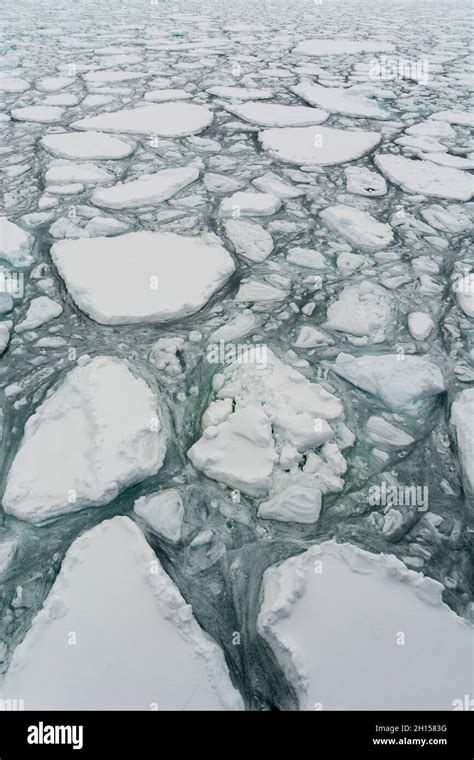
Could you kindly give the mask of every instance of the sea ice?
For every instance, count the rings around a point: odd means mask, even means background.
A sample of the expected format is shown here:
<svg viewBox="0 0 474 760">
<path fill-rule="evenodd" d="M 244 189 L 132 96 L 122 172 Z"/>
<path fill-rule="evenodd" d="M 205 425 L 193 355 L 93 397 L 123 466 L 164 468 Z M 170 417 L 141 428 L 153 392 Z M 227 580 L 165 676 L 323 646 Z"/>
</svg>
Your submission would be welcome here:
<svg viewBox="0 0 474 760">
<path fill-rule="evenodd" d="M 373 149 L 380 141 L 380 135 L 374 132 L 336 129 L 330 127 L 318 126 L 314 127 L 277 128 L 264 130 L 259 133 L 259 139 L 264 149 L 277 159 L 289 163 L 300 165 L 335 165 L 358 159 Z"/>
<path fill-rule="evenodd" d="M 79 120 L 71 124 L 73 128 L 83 130 L 101 130 L 105 132 L 110 132 L 151 135 L 162 137 L 179 137 L 199 133 L 211 124 L 213 117 L 212 112 L 204 106 L 186 103 L 178 101 L 121 110 Z"/>
<path fill-rule="evenodd" d="M 164 169 L 156 173 L 130 182 L 118 183 L 112 187 L 96 189 L 91 196 L 91 202 L 98 206 L 118 210 L 132 208 L 138 208 L 144 206 L 157 205 L 168 199 L 198 179 L 200 171 L 193 166 L 179 168 Z"/>
</svg>

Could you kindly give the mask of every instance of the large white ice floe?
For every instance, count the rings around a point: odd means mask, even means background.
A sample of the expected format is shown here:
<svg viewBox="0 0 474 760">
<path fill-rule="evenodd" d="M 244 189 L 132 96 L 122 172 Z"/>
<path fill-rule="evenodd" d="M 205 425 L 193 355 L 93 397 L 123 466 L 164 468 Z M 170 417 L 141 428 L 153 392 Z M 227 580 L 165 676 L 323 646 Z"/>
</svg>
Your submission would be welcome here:
<svg viewBox="0 0 474 760">
<path fill-rule="evenodd" d="M 450 421 L 455 433 L 460 459 L 467 487 L 470 492 L 474 493 L 474 388 L 469 388 L 460 392 L 453 403 L 451 409 L 451 416 Z"/>
<path fill-rule="evenodd" d="M 466 172 L 455 168 L 440 166 L 430 161 L 411 159 L 391 154 L 377 154 L 374 159 L 376 165 L 390 181 L 398 185 L 406 192 L 441 198 L 465 201 L 469 200 L 474 194 L 474 181 L 472 176 Z"/>
<path fill-rule="evenodd" d="M 122 489 L 157 473 L 161 466 L 166 452 L 165 424 L 157 395 L 144 380 L 134 375 L 126 363 L 113 357 L 99 356 L 74 368 L 46 398 L 26 423 L 23 437 L 9 472 L 2 504 L 4 511 L 21 519 L 38 523 L 91 506 L 99 506 L 111 502 Z"/>
<path fill-rule="evenodd" d="M 50 153 L 58 157 L 70 159 L 120 159 L 129 156 L 134 150 L 133 146 L 126 142 L 110 135 L 94 131 L 88 131 L 83 133 L 69 132 L 46 135 L 41 139 L 42 146 Z"/>
<path fill-rule="evenodd" d="M 331 55 L 351 55 L 369 52 L 390 52 L 394 50 L 394 45 L 385 41 L 356 40 L 340 39 L 317 38 L 302 41 L 291 51 L 295 54 L 317 57 Z"/>
<path fill-rule="evenodd" d="M 379 106 L 375 101 L 363 95 L 359 95 L 350 93 L 344 88 L 338 87 L 330 88 L 307 82 L 303 82 L 291 88 L 292 92 L 307 102 L 314 106 L 324 109 L 328 112 L 363 118 L 386 119 L 390 119 L 390 114 Z"/>
<path fill-rule="evenodd" d="M 115 517 L 86 532 L 74 541 L 65 556 L 60 571 L 42 608 L 33 620 L 24 640 L 15 651 L 2 687 L 2 697 L 20 694 L 26 710 L 226 710 L 243 709 L 242 699 L 232 684 L 222 651 L 211 637 L 203 631 L 177 587 L 165 572 L 137 526 L 128 517 Z M 71 630 L 75 635 L 76 646 L 70 646 Z"/>
<path fill-rule="evenodd" d="M 31 235 L 9 220 L 5 216 L 0 216 L 0 258 L 5 260 L 15 267 L 21 268 L 30 266 L 34 260 L 31 254 L 33 239 Z"/>
<path fill-rule="evenodd" d="M 442 600 L 443 586 L 438 582 L 411 570 L 393 555 L 370 553 L 348 543 L 338 544 L 332 539 L 266 570 L 264 577 L 257 626 L 259 632 L 269 644 L 298 696 L 300 710 L 451 710 L 455 700 L 472 691 L 472 672 L 469 666 L 472 659 L 473 627 L 456 615 Z"/>
<path fill-rule="evenodd" d="M 112 187 L 96 189 L 90 199 L 95 205 L 106 208 L 117 209 L 138 208 L 144 206 L 156 205 L 170 198 L 199 178 L 199 169 L 190 166 L 186 167 L 165 169 L 153 174 L 126 183 L 118 183 Z"/>
<path fill-rule="evenodd" d="M 154 135 L 164 137 L 177 137 L 195 134 L 209 126 L 213 118 L 213 114 L 207 107 L 178 101 L 146 106 L 106 113 L 73 122 L 71 127 L 82 130 L 99 130 L 108 132 Z"/>
<path fill-rule="evenodd" d="M 328 207 L 320 212 L 320 217 L 327 226 L 350 242 L 354 247 L 375 251 L 384 248 L 393 242 L 393 233 L 389 224 L 380 222 L 369 213 L 347 205 L 337 205 Z"/>
<path fill-rule="evenodd" d="M 342 489 L 346 464 L 340 449 L 352 444 L 352 437 L 343 422 L 343 408 L 340 400 L 320 385 L 311 382 L 299 372 L 281 362 L 265 345 L 248 348 L 234 361 L 213 377 L 213 398 L 203 418 L 203 435 L 190 449 L 187 454 L 193 465 L 208 477 L 253 497 L 270 496 L 259 508 L 259 517 L 299 522 L 314 522 L 318 518 L 321 505 L 321 494 Z"/>
<path fill-rule="evenodd" d="M 319 124 L 327 120 L 329 114 L 325 111 L 320 109 L 303 106 L 293 106 L 270 103 L 249 102 L 240 104 L 226 106 L 226 110 L 251 123 L 266 127 L 280 127 L 305 126 Z"/>
<path fill-rule="evenodd" d="M 165 322 L 192 314 L 199 310 L 226 281 L 235 270 L 233 258 L 214 236 L 198 237 L 186 237 L 175 234 L 140 231 L 113 237 L 99 237 L 88 239 L 60 241 L 52 246 L 51 256 L 76 305 L 90 317 L 101 324 L 122 324 L 142 322 Z"/>
<path fill-rule="evenodd" d="M 312 127 L 275 128 L 263 130 L 259 134 L 259 139 L 264 149 L 268 150 L 270 154 L 281 161 L 301 165 L 336 165 L 357 159 L 369 152 L 380 142 L 380 135 L 374 132 L 337 129 L 322 126 Z"/>
<path fill-rule="evenodd" d="M 373 395 L 392 409 L 403 411 L 410 414 L 415 414 L 419 411 L 420 405 L 423 401 L 431 399 L 445 390 L 444 380 L 440 369 L 425 356 L 404 354 L 376 354 L 357 357 L 341 352 L 331 366 L 333 371 L 357 387 Z"/>
<path fill-rule="evenodd" d="M 393 325 L 395 314 L 394 299 L 390 292 L 378 284 L 371 281 L 363 281 L 353 285 L 347 285 L 339 295 L 338 299 L 328 307 L 325 327 L 358 337 L 366 336 L 371 342 L 378 343 L 385 341 L 385 331 Z"/>
</svg>

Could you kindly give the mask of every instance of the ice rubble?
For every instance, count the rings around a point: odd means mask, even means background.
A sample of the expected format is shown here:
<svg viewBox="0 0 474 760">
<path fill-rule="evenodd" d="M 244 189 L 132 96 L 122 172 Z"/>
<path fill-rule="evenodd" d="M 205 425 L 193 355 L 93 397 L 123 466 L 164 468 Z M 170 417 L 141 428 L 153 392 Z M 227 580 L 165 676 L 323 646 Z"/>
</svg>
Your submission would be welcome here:
<svg viewBox="0 0 474 760">
<path fill-rule="evenodd" d="M 230 240 L 238 254 L 251 261 L 258 262 L 264 261 L 271 253 L 273 249 L 273 240 L 271 236 L 262 226 L 257 223 L 239 220 L 230 220 L 224 223 L 224 227 L 227 238 Z"/>
<path fill-rule="evenodd" d="M 111 238 L 101 237 L 86 239 L 61 241 L 52 245 L 51 256 L 67 286 L 68 291 L 78 307 L 94 320 L 102 324 L 128 324 L 140 322 L 165 322 L 192 314 L 199 310 L 228 279 L 235 269 L 234 260 L 214 236 L 189 238 L 172 233 L 143 232 L 128 233 Z M 115 287 L 110 287 L 111 275 Z"/>
<path fill-rule="evenodd" d="M 213 379 L 214 396 L 203 418 L 203 436 L 187 451 L 191 462 L 208 477 L 240 490 L 254 498 L 269 495 L 269 499 L 260 504 L 258 516 L 286 521 L 313 522 L 318 519 L 321 503 L 321 494 L 342 489 L 346 464 L 340 450 L 352 444 L 353 439 L 343 422 L 343 408 L 339 399 L 320 385 L 309 381 L 299 372 L 284 364 L 265 346 L 260 346 L 264 350 L 260 356 L 258 347 L 249 349 L 245 357 L 226 366 Z M 298 464 L 305 461 L 303 468 L 299 469 Z M 313 449 L 321 447 L 317 455 Z M 233 402 L 223 405 L 222 400 Z"/>
<path fill-rule="evenodd" d="M 375 101 L 363 95 L 359 95 L 348 92 L 345 88 L 335 87 L 334 88 L 326 87 L 306 82 L 303 82 L 291 88 L 292 92 L 302 99 L 314 106 L 320 107 L 328 112 L 363 118 L 386 119 L 390 119 L 390 114 L 379 106 Z"/>
<path fill-rule="evenodd" d="M 441 370 L 424 355 L 396 354 L 376 354 L 357 357 L 344 353 L 339 353 L 331 368 L 334 372 L 359 388 L 372 394 L 392 409 L 415 415 L 424 401 L 434 397 L 446 390 Z"/>
<path fill-rule="evenodd" d="M 455 168 L 439 166 L 430 161 L 414 160 L 391 154 L 379 154 L 374 157 L 374 162 L 390 181 L 399 185 L 406 192 L 454 200 L 468 201 L 474 194 L 474 181 L 471 175 L 464 171 Z"/>
<path fill-rule="evenodd" d="M 166 450 L 163 414 L 157 395 L 144 380 L 134 375 L 126 362 L 107 356 L 99 356 L 90 360 L 86 359 L 67 373 L 58 386 L 45 399 L 26 423 L 23 437 L 9 472 L 2 504 L 4 511 L 21 519 L 38 523 L 91 506 L 100 506 L 112 501 L 122 489 L 155 474 L 161 467 Z"/>
<path fill-rule="evenodd" d="M 41 138 L 41 143 L 44 148 L 55 156 L 68 159 L 120 159 L 129 156 L 133 151 L 133 146 L 123 140 L 95 131 L 89 131 L 82 133 L 66 132 L 46 135 Z"/>
<path fill-rule="evenodd" d="M 301 165 L 336 165 L 357 159 L 369 152 L 380 142 L 380 135 L 374 132 L 337 129 L 329 127 L 318 126 L 316 127 L 300 127 L 267 129 L 259 132 L 259 139 L 264 149 L 277 159 L 286 162 Z"/>
<path fill-rule="evenodd" d="M 21 268 L 30 266 L 35 261 L 31 254 L 33 239 L 31 235 L 9 220 L 5 216 L 0 216 L 0 258 L 9 262 L 12 266 Z"/>
<path fill-rule="evenodd" d="M 385 341 L 385 331 L 394 325 L 395 306 L 393 296 L 383 287 L 371 281 L 362 281 L 362 282 L 344 287 L 339 296 L 327 309 L 327 320 L 324 326 L 330 329 L 346 333 L 358 337 L 366 336 L 371 342 L 378 343 Z"/>
<path fill-rule="evenodd" d="M 97 206 L 114 209 L 140 208 L 144 206 L 157 205 L 168 199 L 199 178 L 199 170 L 193 166 L 170 169 L 164 169 L 156 173 L 128 182 L 116 184 L 112 187 L 96 189 L 91 197 L 91 201 Z"/>
<path fill-rule="evenodd" d="M 471 661 L 473 629 L 466 621 L 456 615 L 442 600 L 443 585 L 408 568 L 393 555 L 369 553 L 347 543 L 339 544 L 332 540 L 318 545 L 267 570 L 264 575 L 258 629 L 272 648 L 282 668 L 297 692 L 300 710 L 451 710 L 455 699 L 472 691 L 472 674 L 466 665 Z"/>
<path fill-rule="evenodd" d="M 202 131 L 211 124 L 214 115 L 207 107 L 178 101 L 121 110 L 102 114 L 73 122 L 71 126 L 76 129 L 148 135 L 154 135 L 162 137 L 178 137 L 196 134 Z"/>
<path fill-rule="evenodd" d="M 450 422 L 454 430 L 465 480 L 468 488 L 470 492 L 474 493 L 474 388 L 468 388 L 459 393 L 452 405 Z"/>
<path fill-rule="evenodd" d="M 302 106 L 290 106 L 271 103 L 248 102 L 235 105 L 227 105 L 226 110 L 243 119 L 253 124 L 266 127 L 279 127 L 306 126 L 320 124 L 327 120 L 329 114 L 324 110 Z"/>
<path fill-rule="evenodd" d="M 393 241 L 393 233 L 389 224 L 379 222 L 369 213 L 350 206 L 339 204 L 341 205 L 329 206 L 320 212 L 320 217 L 327 226 L 350 242 L 356 247 L 375 251 L 389 246 Z"/>
<path fill-rule="evenodd" d="M 156 493 L 141 497 L 134 503 L 134 512 L 148 524 L 157 533 L 173 543 L 177 542 L 181 539 L 182 527 L 184 516 L 184 506 L 178 489 L 166 489 Z"/>
<path fill-rule="evenodd" d="M 243 710 L 242 699 L 231 683 L 228 670 L 221 650 L 197 623 L 192 610 L 164 570 L 137 526 L 128 517 L 115 517 L 82 534 L 69 548 L 54 584 L 41 610 L 36 616 L 25 638 L 15 651 L 2 687 L 2 696 L 21 695 L 26 710 Z M 71 632 L 75 632 L 75 645 L 71 645 Z"/>
</svg>

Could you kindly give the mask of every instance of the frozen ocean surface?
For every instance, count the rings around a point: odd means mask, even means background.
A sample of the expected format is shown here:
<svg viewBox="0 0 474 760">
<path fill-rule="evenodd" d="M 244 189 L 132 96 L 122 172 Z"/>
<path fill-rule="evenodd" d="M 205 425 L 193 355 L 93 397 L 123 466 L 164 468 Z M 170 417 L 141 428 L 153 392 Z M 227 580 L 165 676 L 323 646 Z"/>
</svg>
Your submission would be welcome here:
<svg viewBox="0 0 474 760">
<path fill-rule="evenodd" d="M 20 1 L 5 8 L 0 43 L 0 383 L 2 470 L 0 522 L 0 699 L 23 699 L 25 709 L 176 709 L 180 710 L 449 709 L 473 691 L 474 363 L 474 203 L 469 2 L 424 0 L 389 3 L 378 0 L 219 0 L 86 0 L 82 2 Z"/>
</svg>

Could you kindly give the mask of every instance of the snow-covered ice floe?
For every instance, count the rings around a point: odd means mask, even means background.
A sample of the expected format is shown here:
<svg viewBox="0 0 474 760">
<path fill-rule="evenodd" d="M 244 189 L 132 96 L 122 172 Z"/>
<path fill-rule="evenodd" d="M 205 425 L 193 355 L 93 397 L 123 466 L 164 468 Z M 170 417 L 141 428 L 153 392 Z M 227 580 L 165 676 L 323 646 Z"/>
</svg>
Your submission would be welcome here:
<svg viewBox="0 0 474 760">
<path fill-rule="evenodd" d="M 98 237 L 90 239 L 63 241 L 53 244 L 51 256 L 66 284 L 68 291 L 78 307 L 93 319 L 102 324 L 127 324 L 141 322 L 165 322 L 195 313 L 218 291 L 234 272 L 235 265 L 231 256 L 215 236 L 192 238 L 171 233 L 133 232 L 111 238 Z M 111 272 L 113 276 L 114 287 L 110 287 Z"/>
<path fill-rule="evenodd" d="M 84 533 L 69 548 L 51 591 L 22 643 L 17 647 L 1 689 L 1 695 L 21 694 L 25 710 L 238 710 L 243 708 L 242 699 L 232 684 L 222 651 L 197 623 L 192 610 L 163 568 L 136 525 L 128 517 L 115 517 Z M 75 633 L 77 646 L 70 646 L 70 631 Z"/>
<path fill-rule="evenodd" d="M 302 106 L 290 106 L 270 103 L 248 102 L 240 104 L 226 106 L 226 110 L 253 124 L 266 127 L 279 127 L 304 126 L 320 124 L 327 120 L 329 114 L 325 111 L 321 109 Z"/>
<path fill-rule="evenodd" d="M 357 159 L 371 151 L 380 141 L 380 135 L 374 132 L 355 130 L 336 129 L 331 127 L 316 126 L 310 127 L 276 128 L 263 130 L 259 134 L 259 139 L 264 149 L 277 159 L 288 163 L 302 165 L 333 165 L 340 164 Z"/>
<path fill-rule="evenodd" d="M 130 155 L 133 151 L 133 146 L 123 140 L 100 132 L 92 131 L 81 133 L 68 132 L 45 135 L 41 140 L 42 146 L 49 152 L 56 156 L 68 159 L 121 159 Z"/>
<path fill-rule="evenodd" d="M 443 585 L 407 567 L 391 554 L 374 554 L 347 543 L 338 544 L 334 540 L 324 542 L 265 571 L 257 625 L 260 634 L 266 639 L 298 695 L 301 710 L 450 710 L 457 698 L 472 691 L 472 673 L 468 665 L 471 660 L 474 628 L 456 615 L 442 600 Z"/>
<path fill-rule="evenodd" d="M 168 199 L 193 182 L 199 177 L 199 171 L 194 167 L 184 167 L 173 169 L 166 169 L 130 182 L 118 183 L 112 187 L 95 190 L 91 197 L 91 201 L 98 206 L 113 209 L 139 208 L 145 206 L 156 205 Z"/>
<path fill-rule="evenodd" d="M 157 393 L 141 378 L 137 377 L 126 362 L 109 356 L 99 356 L 89 360 L 86 356 L 50 393 L 27 421 L 21 443 L 9 471 L 2 503 L 4 512 L 34 523 L 41 523 L 59 516 L 91 506 L 105 505 L 114 499 L 123 488 L 157 473 L 163 462 L 167 446 L 164 414 Z"/>
<path fill-rule="evenodd" d="M 387 111 L 379 107 L 376 102 L 364 96 L 351 93 L 345 89 L 339 87 L 331 88 L 309 83 L 303 82 L 291 88 L 294 93 L 307 102 L 314 106 L 324 109 L 329 112 L 364 118 L 384 119 L 389 119 L 390 115 Z"/>
<path fill-rule="evenodd" d="M 377 154 L 374 159 L 376 165 L 391 182 L 399 185 L 406 192 L 448 199 L 466 201 L 474 196 L 474 178 L 466 172 L 456 168 L 439 166 L 430 161 L 416 160 L 390 154 Z"/>
<path fill-rule="evenodd" d="M 177 137 L 196 134 L 202 131 L 209 126 L 213 118 L 212 112 L 205 106 L 180 102 L 170 102 L 154 105 L 149 105 L 102 114 L 90 117 L 73 122 L 71 126 L 79 130 L 97 130 L 107 132 L 111 132 L 161 136 L 162 137 Z"/>
</svg>

